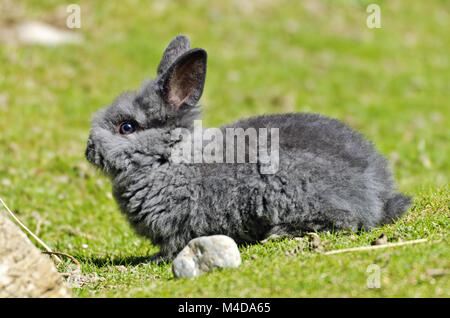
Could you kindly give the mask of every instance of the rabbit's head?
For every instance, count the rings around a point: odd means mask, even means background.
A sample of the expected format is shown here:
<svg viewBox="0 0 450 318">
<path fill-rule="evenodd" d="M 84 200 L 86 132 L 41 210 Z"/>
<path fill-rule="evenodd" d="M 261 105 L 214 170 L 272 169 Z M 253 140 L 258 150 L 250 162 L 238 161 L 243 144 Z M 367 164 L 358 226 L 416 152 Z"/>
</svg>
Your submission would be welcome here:
<svg viewBox="0 0 450 318">
<path fill-rule="evenodd" d="M 144 83 L 139 92 L 128 92 L 121 95 L 108 107 L 101 110 L 94 116 L 85 155 L 88 161 L 108 175 L 113 175 L 132 167 L 137 167 L 158 165 L 168 160 L 173 142 L 170 132 L 179 127 L 190 128 L 200 112 L 197 104 L 202 94 L 206 75 L 207 53 L 202 49 L 191 49 L 189 39 L 181 34 L 173 39 L 165 51 L 159 65 L 157 77 Z"/>
</svg>

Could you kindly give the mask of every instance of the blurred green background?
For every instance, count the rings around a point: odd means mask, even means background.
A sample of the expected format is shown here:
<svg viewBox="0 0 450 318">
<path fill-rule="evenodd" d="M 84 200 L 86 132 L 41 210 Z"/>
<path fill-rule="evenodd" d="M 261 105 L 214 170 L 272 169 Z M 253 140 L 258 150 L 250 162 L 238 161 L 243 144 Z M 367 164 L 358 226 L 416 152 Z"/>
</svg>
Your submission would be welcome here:
<svg viewBox="0 0 450 318">
<path fill-rule="evenodd" d="M 430 248 L 426 248 L 410 259 L 400 255 L 393 266 L 400 269 L 398 280 L 401 287 L 375 291 L 364 290 L 364 276 L 348 276 L 348 284 L 330 293 L 335 296 L 399 296 L 448 295 L 422 276 L 427 266 L 449 267 L 448 232 L 450 125 L 450 40 L 450 2 L 445 0 L 415 1 L 289 0 L 177 1 L 60 1 L 42 0 L 14 1 L 0 0 L 0 195 L 18 215 L 50 245 L 82 260 L 85 272 L 102 276 L 103 280 L 88 282 L 76 290 L 79 296 L 103 295 L 180 296 L 305 296 L 325 296 L 321 290 L 333 282 L 292 287 L 292 278 L 261 287 L 259 273 L 254 279 L 236 275 L 250 288 L 245 292 L 233 292 L 240 283 L 222 281 L 228 272 L 215 274 L 196 282 L 207 289 L 193 290 L 189 283 L 169 282 L 170 266 L 140 268 L 139 259 L 157 250 L 149 242 L 134 235 L 112 200 L 110 182 L 86 164 L 84 152 L 92 114 L 99 108 L 108 105 L 122 90 L 137 90 L 145 78 L 153 77 L 164 49 L 173 37 L 181 33 L 189 36 L 193 47 L 202 47 L 208 51 L 208 70 L 206 86 L 202 99 L 204 123 L 208 126 L 218 126 L 242 117 L 268 113 L 315 112 L 339 119 L 365 134 L 390 161 L 400 190 L 416 197 L 416 203 L 403 228 L 389 228 L 404 238 L 420 238 L 426 235 L 444 240 L 444 246 L 432 255 L 425 255 L 421 266 L 408 286 L 401 264 L 412 262 Z M 42 21 L 60 29 L 83 35 L 83 43 L 57 46 L 27 45 L 15 40 L 15 28 L 24 21 Z M 81 29 L 67 30 L 67 6 L 73 2 L 81 7 Z M 372 2 L 381 7 L 381 28 L 368 29 L 366 8 Z M 330 244 L 359 244 L 370 240 L 375 233 L 352 242 L 344 238 L 330 237 Z M 271 252 L 258 249 L 252 251 L 242 250 L 245 259 L 255 254 L 262 259 Z M 113 275 L 121 264 L 133 267 L 124 273 Z M 423 228 L 417 229 L 414 211 L 422 216 Z M 262 263 L 255 268 L 266 275 L 267 265 Z M 96 236 L 96 240 L 77 235 L 80 231 Z M 282 249 L 293 242 L 281 242 L 273 251 Z M 319 262 L 325 270 L 334 264 L 329 261 Z M 334 270 L 338 273 L 346 270 L 340 262 Z M 222 294 L 213 288 L 219 284 L 226 291 Z M 448 275 L 444 275 L 440 286 L 448 284 Z M 424 281 L 423 290 L 411 288 Z M 154 278 L 151 282 L 141 282 L 148 275 Z"/>
</svg>

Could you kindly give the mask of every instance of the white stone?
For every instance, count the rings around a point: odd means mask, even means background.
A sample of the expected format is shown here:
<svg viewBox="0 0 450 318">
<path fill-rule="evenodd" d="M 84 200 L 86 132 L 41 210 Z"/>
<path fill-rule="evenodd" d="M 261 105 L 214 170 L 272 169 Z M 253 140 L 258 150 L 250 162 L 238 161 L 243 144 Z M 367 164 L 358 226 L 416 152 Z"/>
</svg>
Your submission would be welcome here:
<svg viewBox="0 0 450 318">
<path fill-rule="evenodd" d="M 241 262 L 240 254 L 237 246 L 233 239 L 224 235 L 214 235 L 212 236 L 206 236 L 193 239 L 188 244 L 177 256 L 173 262 L 172 269 L 175 277 L 189 278 L 198 276 L 204 273 L 220 268 L 232 268 L 240 266 Z"/>
</svg>

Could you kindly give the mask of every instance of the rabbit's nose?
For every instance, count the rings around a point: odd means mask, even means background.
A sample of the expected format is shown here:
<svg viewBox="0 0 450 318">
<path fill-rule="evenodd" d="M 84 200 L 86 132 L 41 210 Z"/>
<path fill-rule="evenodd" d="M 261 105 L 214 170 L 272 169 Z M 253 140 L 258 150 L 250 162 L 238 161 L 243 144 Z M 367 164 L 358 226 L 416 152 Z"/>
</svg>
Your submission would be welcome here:
<svg viewBox="0 0 450 318">
<path fill-rule="evenodd" d="M 93 141 L 90 139 L 88 139 L 87 146 L 85 153 L 85 156 L 88 161 L 92 162 L 93 157 L 94 159 L 95 147 Z"/>
</svg>

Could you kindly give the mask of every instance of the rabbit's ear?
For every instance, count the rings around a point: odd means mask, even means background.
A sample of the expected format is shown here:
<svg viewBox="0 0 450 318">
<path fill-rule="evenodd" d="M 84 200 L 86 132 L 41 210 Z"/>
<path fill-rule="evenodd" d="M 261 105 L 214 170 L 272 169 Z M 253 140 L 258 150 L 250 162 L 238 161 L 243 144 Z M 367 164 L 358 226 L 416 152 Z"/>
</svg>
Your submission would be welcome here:
<svg viewBox="0 0 450 318">
<path fill-rule="evenodd" d="M 184 35 L 179 35 L 173 39 L 169 44 L 165 50 L 157 71 L 157 74 L 160 75 L 164 73 L 173 63 L 177 58 L 190 49 L 190 42 L 188 38 Z"/>
<path fill-rule="evenodd" d="M 160 78 L 160 84 L 162 88 L 161 94 L 166 103 L 167 103 L 176 109 L 178 109 L 184 104 L 195 106 L 200 99 L 203 91 L 206 76 L 207 58 L 207 54 L 205 50 L 197 48 L 187 52 L 178 58 Z"/>
</svg>

